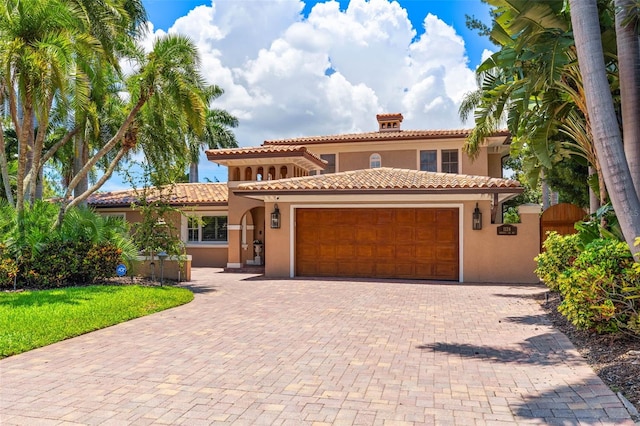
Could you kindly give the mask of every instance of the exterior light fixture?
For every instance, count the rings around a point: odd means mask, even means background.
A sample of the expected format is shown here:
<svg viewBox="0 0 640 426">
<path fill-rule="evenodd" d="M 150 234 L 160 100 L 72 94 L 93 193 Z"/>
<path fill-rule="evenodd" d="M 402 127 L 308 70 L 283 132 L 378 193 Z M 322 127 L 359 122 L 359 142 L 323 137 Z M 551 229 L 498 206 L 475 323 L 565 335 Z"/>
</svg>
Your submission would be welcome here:
<svg viewBox="0 0 640 426">
<path fill-rule="evenodd" d="M 167 252 L 163 250 L 163 251 L 157 253 L 157 255 L 160 261 L 160 265 L 161 283 L 161 287 L 163 284 L 164 279 L 163 272 L 164 266 L 164 262 L 168 257 L 169 256 Z"/>
<path fill-rule="evenodd" d="M 275 229 L 279 229 L 281 224 L 281 217 L 279 209 L 277 204 L 274 205 L 274 210 L 271 214 L 271 228 Z"/>
<path fill-rule="evenodd" d="M 475 230 L 481 230 L 482 228 L 482 214 L 478 206 L 478 203 L 476 203 L 476 206 L 473 212 L 472 217 L 472 229 Z"/>
</svg>

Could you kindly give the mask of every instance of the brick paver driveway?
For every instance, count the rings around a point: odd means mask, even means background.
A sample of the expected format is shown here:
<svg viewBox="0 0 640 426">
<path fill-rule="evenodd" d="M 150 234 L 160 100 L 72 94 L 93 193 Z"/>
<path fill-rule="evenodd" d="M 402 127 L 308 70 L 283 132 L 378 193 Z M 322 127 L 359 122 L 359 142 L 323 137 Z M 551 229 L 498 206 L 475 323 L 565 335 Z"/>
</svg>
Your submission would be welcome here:
<svg viewBox="0 0 640 426">
<path fill-rule="evenodd" d="M 633 424 L 621 403 L 582 360 L 565 336 L 552 328 L 532 296 L 545 290 L 540 287 L 353 281 L 290 280 L 272 281 L 202 269 L 195 271 L 193 286 L 198 292 L 193 303 L 0 361 L 0 424 L 139 424 L 358 424 L 369 425 L 380 424 Z"/>
</svg>

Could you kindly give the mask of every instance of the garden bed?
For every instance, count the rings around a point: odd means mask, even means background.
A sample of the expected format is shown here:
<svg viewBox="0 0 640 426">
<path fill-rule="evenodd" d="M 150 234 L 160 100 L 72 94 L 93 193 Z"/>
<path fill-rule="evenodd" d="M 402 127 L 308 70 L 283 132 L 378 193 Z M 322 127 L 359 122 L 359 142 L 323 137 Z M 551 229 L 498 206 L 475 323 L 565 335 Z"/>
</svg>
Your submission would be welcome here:
<svg viewBox="0 0 640 426">
<path fill-rule="evenodd" d="M 620 392 L 640 411 L 640 338 L 621 334 L 615 335 L 602 335 L 588 331 L 578 330 L 556 309 L 560 303 L 559 293 L 548 292 L 548 301 L 542 296 L 540 303 L 555 327 L 567 336 L 597 374 L 615 393 Z"/>
</svg>

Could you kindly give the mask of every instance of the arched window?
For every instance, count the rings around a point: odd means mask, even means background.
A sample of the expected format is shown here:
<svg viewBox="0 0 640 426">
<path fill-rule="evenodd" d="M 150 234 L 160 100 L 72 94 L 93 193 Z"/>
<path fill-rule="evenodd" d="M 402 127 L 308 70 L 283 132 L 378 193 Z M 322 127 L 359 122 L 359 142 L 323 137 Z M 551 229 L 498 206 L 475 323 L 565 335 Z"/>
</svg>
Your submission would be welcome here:
<svg viewBox="0 0 640 426">
<path fill-rule="evenodd" d="M 251 167 L 246 167 L 245 170 L 245 176 L 244 180 L 247 181 L 252 181 L 253 179 L 253 173 Z"/>
<path fill-rule="evenodd" d="M 283 178 L 287 178 L 287 175 L 288 171 L 287 166 L 282 166 L 280 169 L 280 178 L 285 179 Z"/>
<path fill-rule="evenodd" d="M 276 174 L 276 170 L 274 166 L 271 166 L 268 171 L 267 180 L 277 179 Z"/>
<path fill-rule="evenodd" d="M 233 171 L 233 175 L 232 180 L 235 181 L 240 181 L 240 175 L 241 173 L 240 168 L 234 168 Z"/>
<path fill-rule="evenodd" d="M 375 153 L 370 156 L 370 168 L 380 168 L 381 166 L 381 157 L 379 154 Z"/>
<path fill-rule="evenodd" d="M 258 181 L 262 181 L 264 177 L 264 171 L 263 167 L 258 167 L 256 175 L 256 180 Z"/>
</svg>

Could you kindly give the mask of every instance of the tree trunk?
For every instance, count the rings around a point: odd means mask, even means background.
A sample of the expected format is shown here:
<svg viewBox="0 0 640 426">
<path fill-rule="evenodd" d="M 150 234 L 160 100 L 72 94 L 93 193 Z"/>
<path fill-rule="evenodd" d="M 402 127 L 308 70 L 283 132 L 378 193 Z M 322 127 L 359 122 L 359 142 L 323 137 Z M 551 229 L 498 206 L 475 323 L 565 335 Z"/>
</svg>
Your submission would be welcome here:
<svg viewBox="0 0 640 426">
<path fill-rule="evenodd" d="M 589 213 L 594 216 L 600 206 L 598 195 L 589 184 Z M 589 166 L 588 171 L 588 176 L 593 176 L 596 172 L 593 166 Z"/>
<path fill-rule="evenodd" d="M 199 182 L 199 176 L 198 163 L 192 163 L 194 162 L 190 163 L 189 174 L 189 183 L 195 183 Z"/>
<path fill-rule="evenodd" d="M 88 148 L 85 140 L 84 133 L 80 132 L 74 139 L 74 148 L 73 171 L 72 176 L 78 175 L 88 160 Z M 78 197 L 88 190 L 88 174 L 85 174 L 79 181 L 77 185 L 74 189 L 74 197 Z M 86 200 L 79 204 L 86 207 Z"/>
<path fill-rule="evenodd" d="M 14 202 L 13 196 L 11 191 L 11 187 L 9 179 L 8 168 L 8 162 L 6 156 L 6 148 L 4 136 L 4 129 L 1 122 L 0 124 L 0 178 L 3 183 L 3 187 L 8 203 L 13 206 Z"/>
<path fill-rule="evenodd" d="M 41 200 L 43 199 L 44 189 L 44 169 L 41 167 L 38 172 L 37 180 L 35 183 L 35 200 Z"/>
<path fill-rule="evenodd" d="M 578 56 L 578 62 L 582 75 L 592 133 L 604 181 L 627 243 L 632 253 L 637 253 L 640 249 L 634 245 L 635 238 L 640 235 L 640 201 L 633 185 L 630 171 L 625 158 L 620 131 L 615 114 L 609 84 L 607 78 L 602 47 L 597 4 L 597 0 L 569 0 L 573 29 Z"/>
<path fill-rule="evenodd" d="M 543 211 L 549 208 L 550 206 L 549 187 L 544 177 L 544 172 L 543 172 L 541 184 L 542 193 L 542 197 Z"/>
<path fill-rule="evenodd" d="M 640 195 L 640 119 L 640 59 L 640 46 L 634 20 L 626 22 L 631 15 L 631 10 L 635 10 L 635 0 L 615 0 L 616 13 L 615 18 L 616 38 L 618 57 L 618 66 L 621 97 L 621 109 L 622 117 L 624 150 L 636 193 Z"/>
<path fill-rule="evenodd" d="M 18 135 L 18 167 L 16 179 L 17 180 L 16 201 L 16 209 L 19 216 L 24 212 L 25 196 L 27 193 L 24 183 L 24 178 L 29 171 L 28 166 L 29 153 L 33 148 L 33 128 L 30 124 L 32 121 L 32 109 L 25 107 L 19 134 Z M 26 105 L 30 105 L 29 103 L 25 103 Z"/>
</svg>

